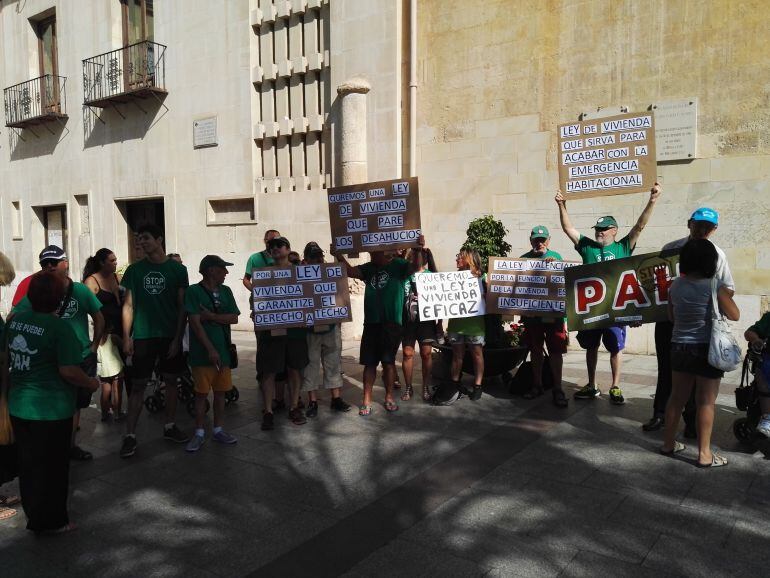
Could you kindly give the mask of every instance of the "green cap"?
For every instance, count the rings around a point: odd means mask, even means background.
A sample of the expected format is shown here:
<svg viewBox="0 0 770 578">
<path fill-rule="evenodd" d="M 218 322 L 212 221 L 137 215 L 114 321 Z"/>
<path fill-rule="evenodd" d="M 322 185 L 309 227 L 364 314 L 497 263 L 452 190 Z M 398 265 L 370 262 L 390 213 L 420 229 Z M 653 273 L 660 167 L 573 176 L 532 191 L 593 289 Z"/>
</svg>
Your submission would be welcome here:
<svg viewBox="0 0 770 578">
<path fill-rule="evenodd" d="M 616 220 L 613 216 L 603 216 L 598 219 L 596 223 L 592 228 L 597 229 L 606 229 L 614 227 L 618 229 L 618 224 Z"/>
<path fill-rule="evenodd" d="M 537 225 L 531 229 L 530 239 L 539 238 L 549 238 L 550 234 L 548 228 L 542 225 Z"/>
</svg>

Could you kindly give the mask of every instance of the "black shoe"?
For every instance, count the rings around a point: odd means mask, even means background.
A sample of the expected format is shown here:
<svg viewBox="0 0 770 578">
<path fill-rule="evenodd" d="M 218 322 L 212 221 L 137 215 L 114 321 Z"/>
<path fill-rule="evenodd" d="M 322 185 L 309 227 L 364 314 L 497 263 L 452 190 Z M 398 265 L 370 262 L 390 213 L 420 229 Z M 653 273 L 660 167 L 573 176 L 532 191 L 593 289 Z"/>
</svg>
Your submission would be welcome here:
<svg viewBox="0 0 770 578">
<path fill-rule="evenodd" d="M 473 390 L 469 396 L 470 400 L 474 401 L 478 401 L 481 398 L 482 394 L 482 387 L 480 386 L 474 386 Z"/>
<path fill-rule="evenodd" d="M 697 439 L 697 431 L 695 425 L 685 424 L 684 435 L 685 439 Z"/>
<path fill-rule="evenodd" d="M 136 438 L 132 436 L 126 436 L 123 440 L 122 446 L 119 454 L 121 458 L 128 458 L 134 455 L 136 451 L 137 443 Z"/>
<path fill-rule="evenodd" d="M 168 440 L 172 441 L 176 443 L 187 443 L 190 439 L 188 435 L 183 433 L 175 424 L 169 428 L 164 428 L 164 438 Z"/>
<path fill-rule="evenodd" d="M 273 413 L 278 413 L 286 409 L 286 405 L 284 401 L 282 400 L 273 400 L 272 405 Z"/>
<path fill-rule="evenodd" d="M 288 418 L 291 422 L 296 425 L 304 425 L 307 421 L 303 412 L 299 407 L 289 410 Z"/>
<path fill-rule="evenodd" d="M 661 429 L 664 425 L 664 418 L 661 416 L 653 416 L 648 422 L 642 425 L 642 429 L 648 432 L 657 431 Z"/>
<path fill-rule="evenodd" d="M 318 401 L 309 401 L 307 409 L 305 413 L 306 417 L 313 418 L 317 417 L 318 411 Z"/>
<path fill-rule="evenodd" d="M 265 431 L 274 430 L 274 418 L 273 413 L 264 413 L 261 426 L 261 430 Z"/>
<path fill-rule="evenodd" d="M 71 460 L 80 461 L 89 461 L 93 459 L 92 453 L 84 450 L 78 446 L 72 446 L 70 450 L 69 456 Z"/>
<path fill-rule="evenodd" d="M 470 398 L 473 394 L 471 390 L 469 388 L 462 384 L 461 380 L 458 380 L 453 382 L 456 386 L 459 392 L 464 395 Z"/>
<path fill-rule="evenodd" d="M 346 403 L 340 396 L 331 400 L 330 408 L 335 411 L 342 412 L 350 412 L 351 408 L 350 404 Z"/>
</svg>

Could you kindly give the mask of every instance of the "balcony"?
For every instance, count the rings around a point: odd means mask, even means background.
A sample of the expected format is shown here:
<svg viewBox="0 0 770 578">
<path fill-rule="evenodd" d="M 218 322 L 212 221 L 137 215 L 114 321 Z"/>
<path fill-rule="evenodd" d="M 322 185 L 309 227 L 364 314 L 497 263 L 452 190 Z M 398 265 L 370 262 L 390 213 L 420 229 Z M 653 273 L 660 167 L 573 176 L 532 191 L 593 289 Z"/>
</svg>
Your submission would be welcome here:
<svg viewBox="0 0 770 578">
<path fill-rule="evenodd" d="M 133 100 L 154 97 L 159 100 L 167 94 L 165 87 L 165 54 L 166 46 L 148 41 L 144 41 L 87 59 L 83 60 L 84 104 L 90 107 L 104 108 Z"/>
<path fill-rule="evenodd" d="M 53 121 L 60 121 L 67 118 L 66 111 L 66 95 L 65 90 L 66 78 L 52 75 L 45 75 L 4 89 L 4 102 L 6 123 L 6 127 L 22 129 Z"/>
</svg>

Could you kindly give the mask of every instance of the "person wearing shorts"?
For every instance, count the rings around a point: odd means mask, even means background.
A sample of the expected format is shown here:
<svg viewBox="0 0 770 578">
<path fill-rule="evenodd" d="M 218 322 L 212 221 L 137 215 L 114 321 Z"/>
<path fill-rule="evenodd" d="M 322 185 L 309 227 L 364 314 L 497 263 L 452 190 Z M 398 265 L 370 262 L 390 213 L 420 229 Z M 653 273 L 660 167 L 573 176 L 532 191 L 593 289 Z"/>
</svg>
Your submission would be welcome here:
<svg viewBox="0 0 770 578">
<path fill-rule="evenodd" d="M 521 315 L 521 321 L 525 327 L 524 336 L 525 342 L 529 349 L 532 368 L 532 388 L 523 395 L 524 399 L 533 399 L 543 394 L 542 374 L 544 362 L 544 346 L 548 348 L 549 364 L 553 378 L 552 401 L 558 407 L 567 407 L 568 403 L 562 387 L 562 379 L 563 357 L 566 353 L 568 337 L 564 318 L 555 318 Z M 558 253 L 549 249 L 550 241 L 550 234 L 548 228 L 542 225 L 538 225 L 532 228 L 530 236 L 531 251 L 521 255 L 521 259 L 542 259 L 546 261 L 562 261 L 562 256 Z"/>
<path fill-rule="evenodd" d="M 566 206 L 566 200 L 560 190 L 557 194 L 555 200 L 559 209 L 561 226 L 585 264 L 597 263 L 631 256 L 641 233 L 651 217 L 654 206 L 661 194 L 661 186 L 656 182 L 650 191 L 649 200 L 628 235 L 617 241 L 618 223 L 613 216 L 604 216 L 599 218 L 594 226 L 594 239 L 582 235 L 572 224 Z M 626 329 L 622 325 L 604 329 L 582 330 L 578 332 L 577 341 L 586 351 L 586 363 L 589 382 L 574 394 L 574 398 L 580 400 L 593 399 L 600 396 L 601 392 L 596 382 L 596 371 L 599 345 L 602 341 L 610 353 L 610 363 L 612 375 L 612 384 L 609 390 L 610 403 L 621 406 L 625 401 L 620 385 L 622 357 L 621 353 L 624 347 Z"/>
<path fill-rule="evenodd" d="M 186 443 L 190 438 L 175 425 L 175 416 L 177 403 L 177 381 L 187 367 L 182 351 L 182 340 L 186 322 L 184 306 L 184 293 L 189 283 L 186 267 L 175 260 L 168 258 L 164 249 L 162 231 L 155 225 L 147 224 L 138 228 L 138 243 L 146 257 L 128 266 L 120 283 L 125 289 L 125 298 L 122 311 L 123 321 L 123 346 L 125 357 L 131 357 L 131 375 L 126 433 L 120 452 L 120 457 L 127 458 L 135 455 L 137 444 L 135 432 L 137 423 L 142 410 L 144 394 L 147 383 L 155 371 L 160 373 L 165 384 L 166 414 L 164 429 L 164 438 L 177 443 Z"/>
<path fill-rule="evenodd" d="M 228 266 L 233 266 L 216 255 L 206 255 L 198 267 L 203 279 L 197 284 L 191 285 L 185 293 L 185 308 L 191 329 L 189 358 L 195 389 L 195 432 L 185 448 L 189 452 L 198 452 L 205 440 L 204 420 L 206 411 L 205 405 L 209 392 L 213 390 L 213 425 L 212 440 L 229 446 L 238 442 L 236 437 L 224 431 L 223 422 L 226 392 L 232 389 L 230 344 L 231 340 L 231 325 L 237 323 L 240 312 L 236 304 L 231 289 L 224 284 Z"/>
</svg>

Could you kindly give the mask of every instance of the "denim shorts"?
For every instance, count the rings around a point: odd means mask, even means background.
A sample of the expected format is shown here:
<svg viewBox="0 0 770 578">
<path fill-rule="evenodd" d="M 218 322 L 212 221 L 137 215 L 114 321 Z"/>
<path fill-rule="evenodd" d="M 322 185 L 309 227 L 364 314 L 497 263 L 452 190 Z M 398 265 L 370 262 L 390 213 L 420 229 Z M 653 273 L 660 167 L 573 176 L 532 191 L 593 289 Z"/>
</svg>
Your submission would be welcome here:
<svg viewBox="0 0 770 578">
<path fill-rule="evenodd" d="M 677 343 L 675 342 L 671 344 L 671 367 L 673 371 L 692 374 L 707 378 L 721 378 L 725 375 L 723 371 L 713 367 L 708 362 L 709 343 Z"/>
<path fill-rule="evenodd" d="M 458 345 L 462 344 L 473 345 L 479 345 L 483 346 L 485 343 L 485 335 L 468 335 L 451 332 L 447 334 L 447 340 L 450 345 Z"/>
</svg>

